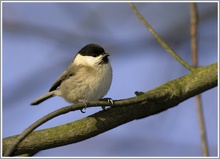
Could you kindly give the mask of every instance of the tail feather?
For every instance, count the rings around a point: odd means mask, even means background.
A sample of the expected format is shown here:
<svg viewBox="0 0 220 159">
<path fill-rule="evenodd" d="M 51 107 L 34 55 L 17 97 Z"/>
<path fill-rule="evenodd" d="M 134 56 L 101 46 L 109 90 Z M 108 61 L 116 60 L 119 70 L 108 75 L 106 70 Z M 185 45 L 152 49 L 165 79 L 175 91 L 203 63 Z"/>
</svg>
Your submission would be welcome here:
<svg viewBox="0 0 220 159">
<path fill-rule="evenodd" d="M 54 96 L 55 96 L 54 91 L 53 91 L 51 92 L 50 92 L 38 98 L 32 102 L 31 103 L 30 105 L 37 105 L 46 100 Z"/>
</svg>

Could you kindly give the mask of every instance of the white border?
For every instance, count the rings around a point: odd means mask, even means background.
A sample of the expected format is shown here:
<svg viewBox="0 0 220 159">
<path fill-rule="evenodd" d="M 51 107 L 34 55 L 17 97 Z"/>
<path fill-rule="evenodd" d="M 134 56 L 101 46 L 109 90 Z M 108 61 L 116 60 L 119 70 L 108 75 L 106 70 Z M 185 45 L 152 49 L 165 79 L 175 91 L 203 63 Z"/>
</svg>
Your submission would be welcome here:
<svg viewBox="0 0 220 159">
<path fill-rule="evenodd" d="M 73 1 L 69 0 L 71 1 L 1 1 L 1 57 L 1 91 L 1 98 L 0 96 L 1 102 L 1 131 L 2 129 L 2 99 L 3 101 L 2 94 L 2 72 L 3 54 L 2 56 L 3 47 L 2 43 L 3 31 L 2 19 L 3 15 L 3 7 L 2 9 L 3 3 L 25 3 L 71 3 L 69 2 L 76 3 L 117 3 L 128 3 L 126 2 L 142 3 L 147 2 L 152 3 L 150 2 L 159 3 L 187 3 L 191 2 L 204 3 L 217 3 L 218 5 L 218 16 L 217 14 L 218 19 L 217 26 L 218 24 L 217 30 L 218 34 L 218 38 L 217 38 L 219 45 L 219 18 L 220 18 L 219 13 L 219 1 Z M 178 158 L 176 157 L 31 157 L 34 158 Z M 218 149 L 219 147 L 219 104 L 218 107 L 218 136 L 217 134 L 218 142 Z M 201 156 L 199 157 L 177 157 L 180 158 L 207 158 L 202 156 Z M 218 63 L 219 61 L 219 46 L 218 44 L 218 49 L 217 47 L 218 53 Z M 207 157 L 210 158 L 219 158 L 219 148 L 218 150 L 218 157 Z M 2 130 L 1 132 L 1 149 L 2 147 Z M 1 158 L 10 158 L 8 157 L 2 157 L 2 149 L 1 151 Z M 219 64 L 218 66 L 218 78 L 219 80 Z M 219 81 L 218 79 L 218 85 L 218 87 L 220 83 Z M 219 88 L 218 90 L 218 98 L 219 96 Z M 23 157 L 15 157 L 18 158 L 25 158 Z M 218 99 L 218 105 L 219 103 L 219 97 Z"/>
</svg>

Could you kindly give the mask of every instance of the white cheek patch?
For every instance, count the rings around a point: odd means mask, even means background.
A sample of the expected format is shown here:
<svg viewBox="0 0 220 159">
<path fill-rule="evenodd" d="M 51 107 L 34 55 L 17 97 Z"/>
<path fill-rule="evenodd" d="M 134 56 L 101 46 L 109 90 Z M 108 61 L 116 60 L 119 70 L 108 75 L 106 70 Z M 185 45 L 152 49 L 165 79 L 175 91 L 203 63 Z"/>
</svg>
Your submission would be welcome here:
<svg viewBox="0 0 220 159">
<path fill-rule="evenodd" d="M 102 59 L 102 56 L 101 55 L 96 57 L 88 56 L 83 56 L 79 54 L 75 57 L 74 62 L 76 65 L 86 65 L 93 66 L 97 64 L 99 64 Z"/>
</svg>

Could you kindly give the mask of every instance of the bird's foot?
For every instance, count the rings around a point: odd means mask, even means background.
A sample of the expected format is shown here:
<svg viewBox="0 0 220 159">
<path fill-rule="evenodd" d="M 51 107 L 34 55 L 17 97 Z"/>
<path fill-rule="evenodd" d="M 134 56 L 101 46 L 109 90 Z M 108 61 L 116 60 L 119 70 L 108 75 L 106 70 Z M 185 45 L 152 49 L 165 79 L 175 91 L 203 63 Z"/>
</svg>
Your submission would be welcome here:
<svg viewBox="0 0 220 159">
<path fill-rule="evenodd" d="M 88 104 L 88 101 L 85 99 L 80 99 L 77 101 L 84 104 L 84 108 L 80 109 L 81 112 L 84 113 L 86 112 L 86 108 Z"/>
<path fill-rule="evenodd" d="M 104 99 L 100 99 L 100 101 L 106 101 L 112 105 L 110 106 L 114 105 L 114 101 L 110 98 L 102 98 Z M 106 106 L 102 106 L 102 108 L 105 112 L 106 111 L 111 108 L 106 108 Z"/>
</svg>

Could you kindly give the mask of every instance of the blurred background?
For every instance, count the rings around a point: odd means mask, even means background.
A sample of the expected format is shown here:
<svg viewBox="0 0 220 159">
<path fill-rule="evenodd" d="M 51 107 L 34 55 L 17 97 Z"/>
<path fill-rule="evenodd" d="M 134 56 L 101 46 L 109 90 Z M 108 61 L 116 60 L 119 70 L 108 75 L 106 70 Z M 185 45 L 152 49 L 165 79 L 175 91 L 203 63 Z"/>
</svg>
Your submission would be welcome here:
<svg viewBox="0 0 220 159">
<path fill-rule="evenodd" d="M 135 91 L 148 91 L 164 83 L 190 73 L 166 52 L 137 18 L 127 3 L 92 3 L 26 2 L 2 2 L 3 27 L 2 44 L 2 86 L 2 133 L 3 138 L 19 134 L 32 123 L 50 112 L 69 104 L 59 97 L 54 97 L 35 107 L 29 105 L 34 99 L 46 93 L 57 78 L 69 65 L 76 54 L 82 47 L 89 43 L 95 43 L 101 45 L 107 52 L 111 54 L 110 58 L 113 69 L 113 80 L 111 88 L 106 96 L 116 100 L 133 97 Z M 202 156 L 201 142 L 196 107 L 195 98 L 191 98 L 175 107 L 159 114 L 142 119 L 133 121 L 92 138 L 78 143 L 39 152 L 34 156 L 153 156 Z M 190 27 L 190 11 L 188 3 L 135 3 L 136 7 L 163 39 L 186 61 L 191 64 Z M 217 37 L 217 13 L 218 3 L 198 3 L 199 19 L 198 39 L 199 65 L 205 66 L 218 61 Z M 207 133 L 209 151 L 211 156 L 218 156 L 218 120 L 217 87 L 203 93 L 202 97 Z M 63 124 L 82 118 L 101 110 L 101 108 L 90 108 L 83 114 L 79 111 L 66 114 L 58 117 L 40 126 L 38 130 Z"/>
</svg>

